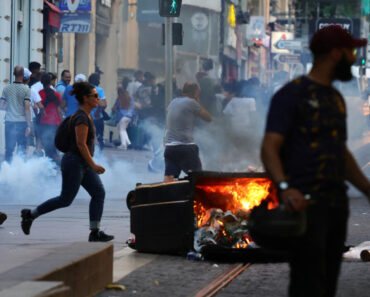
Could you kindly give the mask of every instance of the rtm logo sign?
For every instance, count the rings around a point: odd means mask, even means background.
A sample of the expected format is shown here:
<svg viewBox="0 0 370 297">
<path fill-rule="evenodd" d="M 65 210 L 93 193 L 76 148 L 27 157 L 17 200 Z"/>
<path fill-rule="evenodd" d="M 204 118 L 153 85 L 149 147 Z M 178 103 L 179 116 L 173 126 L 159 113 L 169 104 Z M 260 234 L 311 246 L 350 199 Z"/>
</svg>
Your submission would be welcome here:
<svg viewBox="0 0 370 297">
<path fill-rule="evenodd" d="M 90 0 L 63 0 L 59 2 L 59 9 L 63 11 L 91 11 L 91 4 Z"/>
<path fill-rule="evenodd" d="M 76 11 L 80 3 L 80 0 L 66 0 L 66 4 L 67 4 L 69 10 L 72 11 Z"/>
</svg>

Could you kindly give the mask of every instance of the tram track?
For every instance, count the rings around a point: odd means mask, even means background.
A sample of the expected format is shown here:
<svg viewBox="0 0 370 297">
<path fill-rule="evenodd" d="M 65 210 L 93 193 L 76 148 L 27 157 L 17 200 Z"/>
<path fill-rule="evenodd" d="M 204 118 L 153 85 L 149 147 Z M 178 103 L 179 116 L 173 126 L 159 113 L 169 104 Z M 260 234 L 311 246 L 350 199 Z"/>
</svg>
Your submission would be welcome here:
<svg viewBox="0 0 370 297">
<path fill-rule="evenodd" d="M 247 269 L 251 266 L 250 262 L 245 264 L 238 264 L 220 274 L 219 276 L 206 286 L 199 291 L 194 295 L 191 296 L 195 297 L 210 297 L 214 296 L 224 288 L 227 286 L 236 278 Z"/>
</svg>

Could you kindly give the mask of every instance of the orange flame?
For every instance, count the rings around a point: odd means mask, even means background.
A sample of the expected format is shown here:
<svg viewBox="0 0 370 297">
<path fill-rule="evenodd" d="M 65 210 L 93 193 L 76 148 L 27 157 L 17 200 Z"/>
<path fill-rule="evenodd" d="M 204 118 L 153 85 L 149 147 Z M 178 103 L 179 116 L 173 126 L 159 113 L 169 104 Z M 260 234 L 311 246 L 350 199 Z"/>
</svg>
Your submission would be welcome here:
<svg viewBox="0 0 370 297">
<path fill-rule="evenodd" d="M 272 183 L 269 179 L 263 178 L 239 178 L 235 179 L 234 183 L 223 185 L 225 184 L 207 185 L 197 185 L 196 188 L 202 190 L 206 193 L 213 193 L 218 194 L 222 196 L 232 196 L 232 201 L 228 201 L 228 209 L 234 212 L 240 209 L 248 211 L 257 206 L 270 195 L 270 188 Z M 273 208 L 277 206 L 275 202 L 273 205 L 269 205 L 269 208 Z"/>
<path fill-rule="evenodd" d="M 255 207 L 261 204 L 264 200 L 268 201 L 268 208 L 271 209 L 278 206 L 278 202 L 276 192 L 272 187 L 272 181 L 266 178 L 236 178 L 234 179 L 226 179 L 215 182 L 214 180 L 208 183 L 204 182 L 196 185 L 196 194 L 194 204 L 194 211 L 197 221 L 197 228 L 203 227 L 207 222 L 212 225 L 217 224 L 221 227 L 220 231 L 220 235 L 227 238 L 232 239 L 227 233 L 224 228 L 224 223 L 216 217 L 215 221 L 209 222 L 211 215 L 212 209 L 220 209 L 223 211 L 230 211 L 236 214 L 241 211 L 246 220 L 248 219 L 249 211 Z M 234 247 L 237 248 L 245 248 L 253 241 L 248 235 L 244 235 Z"/>
</svg>

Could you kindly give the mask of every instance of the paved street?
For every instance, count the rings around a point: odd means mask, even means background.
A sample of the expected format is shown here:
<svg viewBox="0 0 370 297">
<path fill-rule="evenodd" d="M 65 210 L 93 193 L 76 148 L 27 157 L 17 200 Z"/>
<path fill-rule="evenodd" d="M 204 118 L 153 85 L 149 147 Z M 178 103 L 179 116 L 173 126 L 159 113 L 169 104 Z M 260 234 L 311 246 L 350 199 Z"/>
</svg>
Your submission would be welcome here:
<svg viewBox="0 0 370 297">
<path fill-rule="evenodd" d="M 147 163 L 153 153 L 146 151 L 120 151 L 113 149 L 107 149 L 104 153 L 103 162 L 107 168 L 106 176 L 102 176 L 107 192 L 106 202 L 102 224 L 103 229 L 107 232 L 115 235 L 114 245 L 116 253 L 115 259 L 118 265 L 119 254 L 124 255 L 122 263 L 114 268 L 118 275 L 127 268 L 128 262 L 124 260 L 127 255 L 134 255 L 132 265 L 139 268 L 124 277 L 117 282 L 126 286 L 126 291 L 121 292 L 108 290 L 97 296 L 189 296 L 201 289 L 223 271 L 230 268 L 230 264 L 220 264 L 188 261 L 183 257 L 148 255 L 133 253 L 126 247 L 125 242 L 130 235 L 129 216 L 125 200 L 127 192 L 134 188 L 136 182 L 148 183 L 162 180 L 162 174 L 155 174 L 147 172 Z M 50 252 L 52 248 L 67 245 L 73 242 L 86 242 L 88 234 L 88 201 L 86 192 L 81 191 L 71 207 L 59 210 L 39 218 L 33 225 L 29 236 L 25 236 L 21 231 L 19 213 L 22 208 L 26 206 L 34 207 L 40 198 L 35 197 L 32 189 L 32 195 L 24 191 L 24 198 L 16 197 L 12 203 L 12 191 L 5 197 L 1 197 L 0 209 L 8 213 L 9 218 L 0 229 L 0 248 L 1 258 L 0 273 L 46 254 Z M 253 265 L 217 295 L 225 297 L 238 296 L 271 296 L 278 297 L 286 296 L 286 290 L 288 282 L 288 266 L 284 264 L 269 264 L 265 265 Z M 369 264 L 361 262 L 344 262 L 338 296 L 344 296 L 363 297 L 370 289 L 368 274 Z M 369 240 L 370 228 L 370 208 L 366 200 L 355 193 L 351 201 L 351 218 L 349 224 L 348 244 L 353 245 Z M 57 185 L 58 176 L 49 178 Z M 29 199 L 32 203 L 23 203 Z"/>
</svg>

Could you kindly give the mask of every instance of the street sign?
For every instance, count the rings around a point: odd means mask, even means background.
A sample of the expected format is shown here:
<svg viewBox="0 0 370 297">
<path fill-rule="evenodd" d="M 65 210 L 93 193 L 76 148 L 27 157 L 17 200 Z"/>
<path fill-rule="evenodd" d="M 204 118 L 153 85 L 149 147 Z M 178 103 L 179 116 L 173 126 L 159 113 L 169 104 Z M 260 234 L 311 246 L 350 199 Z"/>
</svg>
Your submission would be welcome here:
<svg viewBox="0 0 370 297">
<path fill-rule="evenodd" d="M 247 35 L 247 39 L 251 39 L 255 38 L 256 39 L 260 39 L 264 38 L 266 34 L 265 31 L 265 18 L 260 16 L 251 16 L 250 19 L 250 23 L 248 24 L 246 33 Z"/>
<path fill-rule="evenodd" d="M 59 9 L 63 11 L 91 11 L 91 1 L 89 0 L 63 0 L 59 2 Z"/>
<path fill-rule="evenodd" d="M 73 13 L 63 13 L 61 20 L 61 26 L 60 24 L 59 32 L 64 33 L 90 33 L 91 25 L 91 14 L 89 13 L 80 13 L 77 12 Z"/>
<path fill-rule="evenodd" d="M 299 40 L 286 40 L 280 39 L 275 45 L 276 48 L 278 49 L 285 50 L 283 49 L 290 50 L 301 50 L 302 48 L 302 42 Z"/>
<path fill-rule="evenodd" d="M 299 64 L 301 61 L 301 56 L 297 54 L 279 54 L 275 56 L 274 60 L 278 61 L 279 63 L 288 64 Z"/>
<path fill-rule="evenodd" d="M 281 40 L 287 41 L 285 40 L 291 40 L 294 38 L 292 33 L 290 32 L 285 32 L 273 31 L 271 35 L 271 53 L 276 53 L 276 54 L 280 53 L 284 53 L 289 54 L 289 50 L 285 49 L 280 49 L 276 47 L 277 43 Z"/>
</svg>

